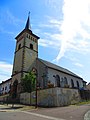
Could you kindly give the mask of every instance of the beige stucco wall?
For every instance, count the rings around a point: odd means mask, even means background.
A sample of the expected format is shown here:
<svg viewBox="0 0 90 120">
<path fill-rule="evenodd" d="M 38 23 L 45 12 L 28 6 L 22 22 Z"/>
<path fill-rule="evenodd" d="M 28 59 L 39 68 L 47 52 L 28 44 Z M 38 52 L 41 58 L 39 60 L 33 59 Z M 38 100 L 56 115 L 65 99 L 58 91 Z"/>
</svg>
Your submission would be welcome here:
<svg viewBox="0 0 90 120">
<path fill-rule="evenodd" d="M 38 98 L 37 96 L 38 105 L 41 106 L 51 107 L 58 106 L 63 106 L 67 105 L 74 104 L 80 101 L 80 96 L 77 89 L 63 88 L 49 88 L 51 89 L 38 90 L 37 94 Z M 36 103 L 36 93 L 34 92 L 32 92 L 30 96 L 30 93 L 22 93 L 20 96 L 20 102 L 24 104 L 28 104 L 35 105 Z M 30 97 L 31 95 L 31 99 Z"/>
</svg>

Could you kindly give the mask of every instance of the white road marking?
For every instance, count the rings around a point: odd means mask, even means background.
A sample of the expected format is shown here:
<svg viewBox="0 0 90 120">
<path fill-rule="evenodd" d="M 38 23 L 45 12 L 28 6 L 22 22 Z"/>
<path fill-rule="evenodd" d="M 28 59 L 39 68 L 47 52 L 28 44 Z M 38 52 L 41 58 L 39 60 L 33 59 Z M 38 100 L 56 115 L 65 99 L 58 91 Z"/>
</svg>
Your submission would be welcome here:
<svg viewBox="0 0 90 120">
<path fill-rule="evenodd" d="M 30 112 L 24 111 L 20 111 L 24 113 L 25 113 L 36 116 L 48 119 L 55 120 L 64 120 L 66 119 L 62 119 L 53 117 L 40 114 Z"/>
</svg>

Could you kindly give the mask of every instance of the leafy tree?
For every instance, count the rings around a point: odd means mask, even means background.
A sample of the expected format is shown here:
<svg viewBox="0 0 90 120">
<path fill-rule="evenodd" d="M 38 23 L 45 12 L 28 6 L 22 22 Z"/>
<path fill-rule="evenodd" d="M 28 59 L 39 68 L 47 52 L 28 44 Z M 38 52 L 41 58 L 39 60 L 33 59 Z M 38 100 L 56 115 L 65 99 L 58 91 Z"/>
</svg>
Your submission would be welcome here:
<svg viewBox="0 0 90 120">
<path fill-rule="evenodd" d="M 23 87 L 24 92 L 31 92 L 35 90 L 36 86 L 36 75 L 32 72 L 27 73 L 23 78 L 22 77 L 21 83 Z"/>
</svg>

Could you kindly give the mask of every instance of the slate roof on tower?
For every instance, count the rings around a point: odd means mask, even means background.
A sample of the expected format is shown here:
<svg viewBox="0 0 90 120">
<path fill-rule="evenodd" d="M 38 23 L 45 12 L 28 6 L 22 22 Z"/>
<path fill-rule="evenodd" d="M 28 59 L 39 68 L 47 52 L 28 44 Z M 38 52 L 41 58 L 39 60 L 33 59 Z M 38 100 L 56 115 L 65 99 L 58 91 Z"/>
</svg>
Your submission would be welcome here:
<svg viewBox="0 0 90 120">
<path fill-rule="evenodd" d="M 25 29 L 21 32 L 19 32 L 21 33 L 17 35 L 15 39 L 18 39 L 19 35 L 20 37 L 22 33 L 23 34 L 25 32 L 29 33 L 30 34 L 38 39 L 41 38 L 34 34 L 33 33 L 31 29 L 30 20 L 30 12 L 29 12 L 27 21 L 25 27 Z"/>
<path fill-rule="evenodd" d="M 31 30 L 30 19 L 30 13 L 29 11 L 28 18 L 26 24 L 25 29 L 27 29 Z"/>
</svg>

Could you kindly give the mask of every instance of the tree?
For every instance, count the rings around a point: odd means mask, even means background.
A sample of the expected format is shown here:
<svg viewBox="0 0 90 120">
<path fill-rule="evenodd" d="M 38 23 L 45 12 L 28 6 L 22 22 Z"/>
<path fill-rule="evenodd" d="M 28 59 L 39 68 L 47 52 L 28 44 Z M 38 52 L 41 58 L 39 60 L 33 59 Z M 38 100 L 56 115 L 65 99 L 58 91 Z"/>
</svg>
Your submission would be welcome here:
<svg viewBox="0 0 90 120">
<path fill-rule="evenodd" d="M 22 78 L 21 83 L 23 87 L 24 92 L 31 92 L 35 90 L 36 88 L 36 75 L 34 73 L 30 71 L 29 73 L 28 73 Z"/>
<path fill-rule="evenodd" d="M 13 83 L 12 87 L 11 85 L 10 88 L 10 97 L 12 101 L 12 107 L 14 107 L 14 104 L 16 100 L 17 96 L 17 92 L 18 80 L 16 79 Z M 8 98 L 7 101 L 8 102 Z M 6 104 L 8 105 L 8 103 Z"/>
<path fill-rule="evenodd" d="M 18 80 L 15 80 L 13 84 L 13 88 L 12 95 L 12 99 L 15 99 L 17 96 L 17 90 Z"/>
</svg>

